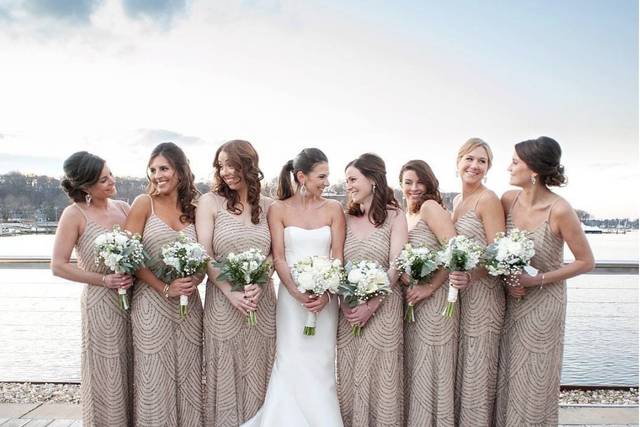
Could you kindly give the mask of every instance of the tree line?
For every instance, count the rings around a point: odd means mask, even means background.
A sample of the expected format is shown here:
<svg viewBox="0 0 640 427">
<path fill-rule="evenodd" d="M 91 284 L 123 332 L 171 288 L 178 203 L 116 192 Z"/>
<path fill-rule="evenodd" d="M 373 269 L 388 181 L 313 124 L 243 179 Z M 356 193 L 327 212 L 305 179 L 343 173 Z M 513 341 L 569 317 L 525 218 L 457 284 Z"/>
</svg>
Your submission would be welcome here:
<svg viewBox="0 0 640 427">
<path fill-rule="evenodd" d="M 57 221 L 62 211 L 70 202 L 60 185 L 60 179 L 43 175 L 27 174 L 16 172 L 0 174 L 0 221 Z M 146 191 L 147 185 L 147 179 L 134 177 L 117 177 L 117 198 L 132 203 L 135 198 Z M 576 211 L 581 221 L 587 225 L 598 226 L 604 228 L 614 228 L 620 224 L 632 228 L 638 229 L 638 219 L 630 220 L 625 218 L 595 219 L 588 212 L 578 209 Z M 328 194 L 344 203 L 345 181 L 339 181 L 328 187 Z M 262 181 L 262 194 L 276 198 L 277 178 Z M 453 199 L 457 193 L 447 192 L 442 194 L 446 206 L 451 209 Z M 210 190 L 210 183 L 202 182 L 196 182 L 198 189 L 202 194 Z M 402 201 L 402 192 L 398 189 L 394 189 L 397 200 Z"/>
</svg>

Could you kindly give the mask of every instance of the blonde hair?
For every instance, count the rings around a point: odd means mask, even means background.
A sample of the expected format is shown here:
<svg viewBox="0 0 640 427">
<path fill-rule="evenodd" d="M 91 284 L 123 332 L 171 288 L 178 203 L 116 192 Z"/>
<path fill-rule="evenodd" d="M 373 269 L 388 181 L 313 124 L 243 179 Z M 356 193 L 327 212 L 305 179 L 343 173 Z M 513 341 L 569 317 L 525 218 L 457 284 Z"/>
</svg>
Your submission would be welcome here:
<svg viewBox="0 0 640 427">
<path fill-rule="evenodd" d="M 469 138 L 460 148 L 458 152 L 456 164 L 457 162 L 458 164 L 462 157 L 479 147 L 481 147 L 486 151 L 488 158 L 488 168 L 490 169 L 492 165 L 493 155 L 492 151 L 488 143 L 483 140 L 479 138 Z"/>
</svg>

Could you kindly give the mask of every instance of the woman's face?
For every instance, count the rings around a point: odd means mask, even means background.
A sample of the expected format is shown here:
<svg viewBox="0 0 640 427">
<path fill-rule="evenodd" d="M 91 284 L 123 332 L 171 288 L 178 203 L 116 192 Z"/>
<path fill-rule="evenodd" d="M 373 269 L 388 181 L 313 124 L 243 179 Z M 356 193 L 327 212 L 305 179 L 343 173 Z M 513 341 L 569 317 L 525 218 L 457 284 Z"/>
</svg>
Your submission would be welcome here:
<svg viewBox="0 0 640 427">
<path fill-rule="evenodd" d="M 116 181 L 109 167 L 105 162 L 97 182 L 86 189 L 89 195 L 90 194 L 92 198 L 101 199 L 105 199 L 114 196 L 116 193 Z"/>
<path fill-rule="evenodd" d="M 405 198 L 410 207 L 414 207 L 414 206 L 422 201 L 422 198 L 426 191 L 426 186 L 419 178 L 416 172 L 413 170 L 407 169 L 409 170 L 404 171 L 402 175 L 401 187 Z"/>
<path fill-rule="evenodd" d="M 373 182 L 363 175 L 359 169 L 354 166 L 350 166 L 345 170 L 346 189 L 350 196 L 352 202 L 360 204 L 364 203 L 369 197 L 372 197 L 373 191 Z"/>
<path fill-rule="evenodd" d="M 462 156 L 458 163 L 458 173 L 463 183 L 468 184 L 478 184 L 485 177 L 489 167 L 489 158 L 486 151 L 483 147 L 479 146 Z"/>
<path fill-rule="evenodd" d="M 234 164 L 230 160 L 228 155 L 225 151 L 221 151 L 218 156 L 218 159 L 216 167 L 218 170 L 219 174 L 223 181 L 231 190 L 238 191 L 246 185 L 242 175 L 240 171 L 235 168 Z"/>
<path fill-rule="evenodd" d="M 327 162 L 321 162 L 316 164 L 308 174 L 305 174 L 300 171 L 298 173 L 298 181 L 306 187 L 307 195 L 311 196 L 320 197 L 324 191 L 329 185 L 329 168 Z"/>
<path fill-rule="evenodd" d="M 531 170 L 525 162 L 520 159 L 515 150 L 514 151 L 512 157 L 512 161 L 507 169 L 510 173 L 510 184 L 516 186 L 520 187 L 524 187 L 530 185 L 532 176 L 537 174 Z"/>
<path fill-rule="evenodd" d="M 178 174 L 176 170 L 166 158 L 162 155 L 158 155 L 150 161 L 148 172 L 149 176 L 156 189 L 157 193 L 161 195 L 166 195 L 171 193 L 176 190 L 178 183 Z"/>
</svg>

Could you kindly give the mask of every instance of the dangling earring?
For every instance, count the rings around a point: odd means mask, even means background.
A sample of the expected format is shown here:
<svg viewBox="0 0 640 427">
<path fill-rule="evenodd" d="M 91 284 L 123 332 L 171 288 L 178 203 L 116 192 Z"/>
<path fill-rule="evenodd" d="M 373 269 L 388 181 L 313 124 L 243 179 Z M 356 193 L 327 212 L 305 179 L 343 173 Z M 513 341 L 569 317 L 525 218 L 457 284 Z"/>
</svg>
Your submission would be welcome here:
<svg viewBox="0 0 640 427">
<path fill-rule="evenodd" d="M 85 196 L 85 201 L 88 207 L 91 203 L 92 197 L 88 192 Z"/>
<path fill-rule="evenodd" d="M 374 183 L 372 187 L 372 192 L 375 192 L 376 188 L 376 184 Z"/>
<path fill-rule="evenodd" d="M 537 180 L 535 175 L 531 175 L 530 180 L 530 181 L 532 185 L 536 185 Z"/>
<path fill-rule="evenodd" d="M 300 193 L 303 198 L 306 196 L 307 189 L 306 188 L 305 184 L 303 183 L 300 188 Z"/>
</svg>

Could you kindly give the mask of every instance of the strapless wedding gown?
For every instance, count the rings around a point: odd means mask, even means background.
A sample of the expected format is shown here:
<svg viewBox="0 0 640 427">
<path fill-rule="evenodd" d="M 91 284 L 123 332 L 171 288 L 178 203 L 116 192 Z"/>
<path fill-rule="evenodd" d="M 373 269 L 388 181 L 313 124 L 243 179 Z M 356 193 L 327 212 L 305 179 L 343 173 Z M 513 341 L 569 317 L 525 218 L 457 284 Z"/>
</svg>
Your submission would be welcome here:
<svg viewBox="0 0 640 427">
<path fill-rule="evenodd" d="M 263 406 L 253 418 L 245 423 L 242 427 L 311 427 L 322 426 L 330 427 L 343 426 L 337 398 L 335 372 L 335 356 L 338 312 L 337 298 L 333 298 L 317 316 L 315 336 L 304 336 L 303 331 L 308 312 L 300 303 L 291 296 L 283 285 L 278 292 L 276 316 L 276 356 Z M 309 230 L 297 227 L 289 226 L 284 229 L 285 258 L 290 267 L 303 258 L 311 256 L 330 256 L 331 235 L 329 226 Z"/>
</svg>

